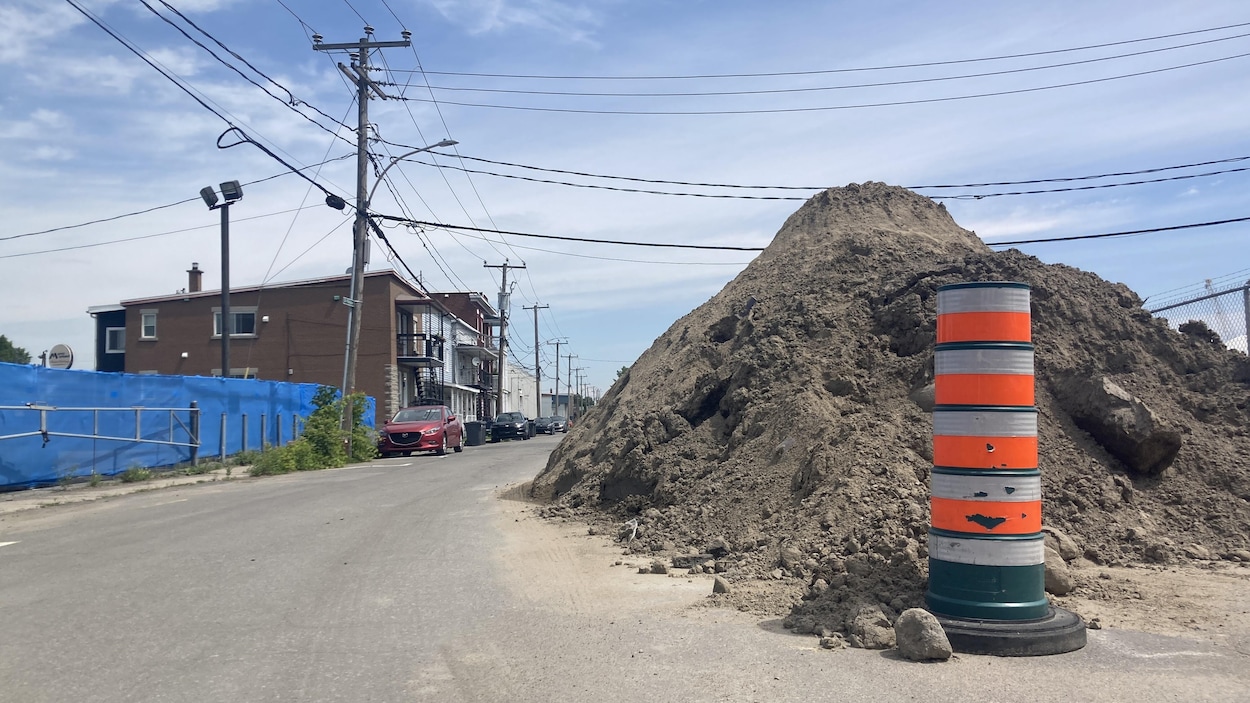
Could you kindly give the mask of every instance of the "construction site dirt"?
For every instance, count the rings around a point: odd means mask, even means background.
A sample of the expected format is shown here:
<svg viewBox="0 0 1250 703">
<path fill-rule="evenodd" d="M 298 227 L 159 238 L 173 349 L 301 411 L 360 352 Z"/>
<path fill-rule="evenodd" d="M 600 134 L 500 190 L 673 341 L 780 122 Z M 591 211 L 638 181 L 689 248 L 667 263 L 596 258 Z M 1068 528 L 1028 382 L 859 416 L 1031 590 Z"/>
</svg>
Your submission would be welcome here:
<svg viewBox="0 0 1250 703">
<path fill-rule="evenodd" d="M 1145 310 L 1133 290 L 1066 265 L 1048 264 L 1016 250 L 994 251 L 933 201 L 901 188 L 867 182 L 826 190 L 808 201 L 786 221 L 765 251 L 713 298 L 672 324 L 567 435 L 529 489 L 546 517 L 586 522 L 590 531 L 620 539 L 621 549 L 687 572 L 717 574 L 732 588 L 708 602 L 783 620 L 794 632 L 851 637 L 856 620 L 869 613 L 893 622 L 903 610 L 923 605 L 926 584 L 937 287 L 972 281 L 1015 281 L 1029 284 L 1046 542 L 1061 558 L 1047 561 L 1047 587 L 1053 603 L 1078 613 L 1092 627 L 1122 627 L 1226 641 L 1246 648 L 1250 629 L 1250 362 L 1197 322 L 1174 329 Z"/>
</svg>

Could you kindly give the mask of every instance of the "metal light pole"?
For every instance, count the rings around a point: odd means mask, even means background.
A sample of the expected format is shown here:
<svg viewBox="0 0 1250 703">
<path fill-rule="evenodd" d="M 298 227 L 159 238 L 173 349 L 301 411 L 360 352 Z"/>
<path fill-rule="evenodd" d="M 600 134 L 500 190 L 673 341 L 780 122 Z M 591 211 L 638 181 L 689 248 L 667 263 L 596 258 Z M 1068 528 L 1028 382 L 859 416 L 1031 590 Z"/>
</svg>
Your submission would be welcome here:
<svg viewBox="0 0 1250 703">
<path fill-rule="evenodd" d="M 233 330 L 233 322 L 230 315 L 229 296 L 230 292 L 229 275 L 229 205 L 242 198 L 242 190 L 238 181 L 228 181 L 220 184 L 221 195 L 224 201 L 219 204 L 219 199 L 211 186 L 206 186 L 200 190 L 201 197 L 210 210 L 220 209 L 221 213 L 221 257 L 222 261 L 221 288 L 221 374 L 223 378 L 230 378 L 230 356 L 229 343 L 230 335 Z"/>
</svg>

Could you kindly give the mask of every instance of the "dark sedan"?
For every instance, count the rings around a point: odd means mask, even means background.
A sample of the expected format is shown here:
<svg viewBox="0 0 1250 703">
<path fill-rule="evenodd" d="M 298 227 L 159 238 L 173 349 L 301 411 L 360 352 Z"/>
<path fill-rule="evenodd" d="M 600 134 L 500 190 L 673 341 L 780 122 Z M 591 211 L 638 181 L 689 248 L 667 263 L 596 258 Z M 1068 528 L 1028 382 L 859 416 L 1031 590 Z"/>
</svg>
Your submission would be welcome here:
<svg viewBox="0 0 1250 703">
<path fill-rule="evenodd" d="M 544 433 L 553 435 L 557 432 L 567 432 L 567 423 L 564 417 L 558 416 L 539 417 L 535 422 L 535 431 L 539 433 Z"/>
<path fill-rule="evenodd" d="M 498 415 L 491 424 L 491 442 L 494 443 L 508 438 L 528 440 L 534 434 L 533 424 L 520 412 L 505 412 Z"/>
</svg>

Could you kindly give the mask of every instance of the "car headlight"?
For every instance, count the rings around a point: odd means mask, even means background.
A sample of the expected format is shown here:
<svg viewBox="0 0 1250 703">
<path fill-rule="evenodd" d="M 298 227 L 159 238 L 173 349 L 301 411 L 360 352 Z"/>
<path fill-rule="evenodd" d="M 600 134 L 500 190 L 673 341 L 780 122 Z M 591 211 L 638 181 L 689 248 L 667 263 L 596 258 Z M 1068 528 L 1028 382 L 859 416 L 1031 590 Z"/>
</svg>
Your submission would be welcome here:
<svg viewBox="0 0 1250 703">
<path fill-rule="evenodd" d="M 440 430 L 437 428 L 427 429 L 422 431 L 421 434 L 425 436 L 436 434 Z"/>
</svg>

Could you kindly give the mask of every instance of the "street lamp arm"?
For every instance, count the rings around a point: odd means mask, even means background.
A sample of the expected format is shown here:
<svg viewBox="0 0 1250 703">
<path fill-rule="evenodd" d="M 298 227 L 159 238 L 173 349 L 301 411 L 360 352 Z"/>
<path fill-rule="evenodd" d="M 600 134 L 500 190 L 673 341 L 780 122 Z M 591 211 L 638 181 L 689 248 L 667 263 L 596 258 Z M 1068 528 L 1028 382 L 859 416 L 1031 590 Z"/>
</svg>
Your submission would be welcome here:
<svg viewBox="0 0 1250 703">
<path fill-rule="evenodd" d="M 378 187 L 383 180 L 386 174 L 391 168 L 404 159 L 415 154 L 432 150 L 432 149 L 451 146 L 458 144 L 457 140 L 445 139 L 438 143 L 414 149 L 399 156 L 390 158 L 389 163 L 382 169 L 368 195 L 362 209 L 366 212 Z"/>
</svg>

